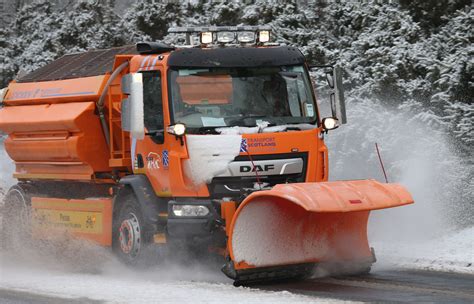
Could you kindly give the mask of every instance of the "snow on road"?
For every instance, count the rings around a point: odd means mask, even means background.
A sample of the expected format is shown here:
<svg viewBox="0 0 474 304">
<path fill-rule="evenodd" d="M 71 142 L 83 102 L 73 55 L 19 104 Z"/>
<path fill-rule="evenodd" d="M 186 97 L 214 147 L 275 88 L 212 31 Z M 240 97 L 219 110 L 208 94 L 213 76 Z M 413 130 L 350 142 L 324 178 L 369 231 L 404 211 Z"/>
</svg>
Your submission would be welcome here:
<svg viewBox="0 0 474 304">
<path fill-rule="evenodd" d="M 1 257 L 0 280 L 0 288 L 37 294 L 67 298 L 86 298 L 96 300 L 102 300 L 109 303 L 232 303 L 339 303 L 342 301 L 297 295 L 286 291 L 265 291 L 244 287 L 233 287 L 231 281 L 226 279 L 217 269 L 213 272 L 193 267 L 176 267 L 160 271 L 151 269 L 140 271 L 133 271 L 113 262 L 102 265 L 100 273 L 74 272 L 57 269 L 51 264 L 51 260 L 44 264 L 39 261 L 20 264 L 16 261 L 10 264 L 9 257 L 4 254 Z"/>
<path fill-rule="evenodd" d="M 378 259 L 374 269 L 380 269 L 385 267 L 394 268 L 412 268 L 439 271 L 456 272 L 474 274 L 474 227 L 470 227 L 454 232 L 448 233 L 432 239 L 424 241 L 417 240 L 411 241 L 377 241 L 370 244 L 375 248 Z"/>
</svg>

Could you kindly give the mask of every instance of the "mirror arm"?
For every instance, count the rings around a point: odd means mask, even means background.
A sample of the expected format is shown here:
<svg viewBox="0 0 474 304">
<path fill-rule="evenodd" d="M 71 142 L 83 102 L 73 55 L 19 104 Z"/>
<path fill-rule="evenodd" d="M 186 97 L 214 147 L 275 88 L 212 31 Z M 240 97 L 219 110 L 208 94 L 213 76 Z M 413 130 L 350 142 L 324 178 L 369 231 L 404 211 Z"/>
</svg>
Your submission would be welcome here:
<svg viewBox="0 0 474 304">
<path fill-rule="evenodd" d="M 145 135 L 150 136 L 155 136 L 156 134 L 163 133 L 164 136 L 164 131 L 166 130 L 162 129 L 159 129 L 161 130 L 152 130 L 148 132 L 145 133 Z"/>
</svg>

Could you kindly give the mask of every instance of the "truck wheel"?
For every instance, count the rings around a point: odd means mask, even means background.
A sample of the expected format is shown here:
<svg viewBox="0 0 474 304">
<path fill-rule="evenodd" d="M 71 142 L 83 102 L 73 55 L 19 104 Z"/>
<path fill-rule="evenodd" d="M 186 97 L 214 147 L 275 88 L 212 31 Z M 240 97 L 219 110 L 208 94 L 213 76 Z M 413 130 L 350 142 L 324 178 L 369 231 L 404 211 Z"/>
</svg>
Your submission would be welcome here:
<svg viewBox="0 0 474 304">
<path fill-rule="evenodd" d="M 119 208 L 114 226 L 113 239 L 113 248 L 118 257 L 127 264 L 134 265 L 143 263 L 150 244 L 150 241 L 145 238 L 145 232 L 144 221 L 133 193 L 122 196 Z"/>
<path fill-rule="evenodd" d="M 1 221 L 1 232 L 2 248 L 15 251 L 25 244 L 29 243 L 31 239 L 31 201 L 30 197 L 20 185 L 12 186 L 4 197 L 4 202 Z"/>
</svg>

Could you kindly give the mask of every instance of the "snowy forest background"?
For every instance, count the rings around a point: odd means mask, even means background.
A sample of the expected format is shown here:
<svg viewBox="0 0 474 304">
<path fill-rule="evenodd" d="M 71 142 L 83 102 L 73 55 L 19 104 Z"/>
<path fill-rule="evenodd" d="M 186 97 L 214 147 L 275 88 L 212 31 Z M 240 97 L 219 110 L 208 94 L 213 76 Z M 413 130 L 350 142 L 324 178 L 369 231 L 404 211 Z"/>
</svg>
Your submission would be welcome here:
<svg viewBox="0 0 474 304">
<path fill-rule="evenodd" d="M 92 49 L 113 47 L 143 41 L 173 41 L 166 33 L 169 27 L 183 25 L 249 25 L 266 24 L 272 27 L 275 40 L 283 44 L 298 46 L 310 62 L 316 64 L 339 63 L 344 69 L 344 81 L 348 106 L 349 124 L 329 134 L 329 144 L 334 154 L 331 159 L 332 175 L 338 178 L 381 177 L 373 146 L 374 141 L 380 143 L 392 179 L 417 183 L 429 203 L 455 207 L 443 207 L 440 211 L 449 215 L 450 220 L 460 225 L 474 225 L 474 126 L 473 79 L 474 65 L 473 24 L 474 16 L 471 0 L 401 0 L 397 3 L 379 3 L 383 1 L 339 1 L 283 1 L 257 0 L 250 1 L 136 1 L 120 14 L 113 10 L 114 1 L 70 1 L 74 7 L 58 11 L 50 1 L 35 1 L 19 7 L 15 17 L 9 26 L 0 29 L 0 88 L 5 86 L 19 74 L 31 71 L 65 54 Z M 422 171 L 425 175 L 417 179 Z"/>
</svg>

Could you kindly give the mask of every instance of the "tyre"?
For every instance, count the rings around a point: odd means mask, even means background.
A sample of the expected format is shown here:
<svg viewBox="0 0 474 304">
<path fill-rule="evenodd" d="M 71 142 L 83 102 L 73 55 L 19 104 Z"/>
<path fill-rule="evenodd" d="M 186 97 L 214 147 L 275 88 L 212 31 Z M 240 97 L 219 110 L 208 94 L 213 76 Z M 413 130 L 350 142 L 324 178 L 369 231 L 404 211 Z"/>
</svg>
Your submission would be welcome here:
<svg viewBox="0 0 474 304">
<path fill-rule="evenodd" d="M 151 239 L 145 229 L 146 229 L 143 217 L 137 201 L 133 193 L 129 192 L 124 195 L 119 195 L 116 199 L 116 203 L 117 209 L 114 213 L 113 238 L 113 250 L 120 260 L 126 264 L 134 266 L 144 264 L 150 255 L 151 245 L 152 244 Z"/>
<path fill-rule="evenodd" d="M 31 242 L 31 199 L 25 188 L 20 185 L 15 185 L 10 188 L 4 198 L 4 203 L 2 212 L 1 231 L 2 248 L 8 251 L 15 251 L 28 244 Z"/>
</svg>

